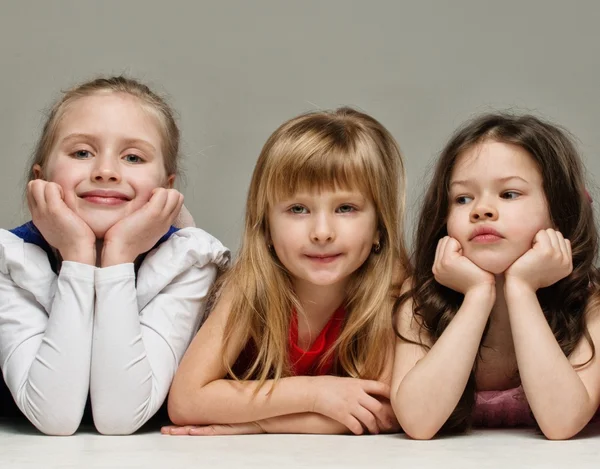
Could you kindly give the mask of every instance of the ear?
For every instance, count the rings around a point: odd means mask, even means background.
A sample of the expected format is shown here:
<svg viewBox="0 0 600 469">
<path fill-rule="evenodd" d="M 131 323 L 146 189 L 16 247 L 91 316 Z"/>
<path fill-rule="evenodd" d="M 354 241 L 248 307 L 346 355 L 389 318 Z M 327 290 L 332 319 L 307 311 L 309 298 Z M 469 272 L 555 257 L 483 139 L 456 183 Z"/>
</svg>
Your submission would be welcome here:
<svg viewBox="0 0 600 469">
<path fill-rule="evenodd" d="M 175 181 L 176 176 L 173 174 L 168 177 L 166 185 L 166 188 L 170 189 L 173 188 Z"/>
<path fill-rule="evenodd" d="M 43 172 L 43 171 L 40 165 L 38 164 L 34 164 L 32 170 L 33 168 L 33 174 L 35 179 L 44 179 Z"/>
</svg>

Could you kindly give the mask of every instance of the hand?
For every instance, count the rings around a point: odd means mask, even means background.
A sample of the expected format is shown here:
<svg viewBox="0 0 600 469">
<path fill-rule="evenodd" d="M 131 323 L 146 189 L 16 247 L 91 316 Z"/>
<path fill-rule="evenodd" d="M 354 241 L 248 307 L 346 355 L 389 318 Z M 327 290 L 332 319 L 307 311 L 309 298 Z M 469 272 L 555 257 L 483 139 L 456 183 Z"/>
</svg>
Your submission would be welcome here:
<svg viewBox="0 0 600 469">
<path fill-rule="evenodd" d="M 389 399 L 379 399 L 383 407 L 383 413 L 387 418 L 383 421 L 379 420 L 379 417 L 377 423 L 379 428 L 382 433 L 397 433 L 401 431 L 401 427 L 398 421 Z"/>
<path fill-rule="evenodd" d="M 72 210 L 66 204 L 64 200 L 64 191 L 60 185 L 40 179 L 29 181 L 27 188 L 27 200 L 33 222 L 44 238 L 51 246 L 58 250 L 63 260 L 84 263 L 92 265 L 96 265 L 96 236 L 90 227 Z"/>
<path fill-rule="evenodd" d="M 494 275 L 480 268 L 463 255 L 463 251 L 459 242 L 451 237 L 447 236 L 439 240 L 436 251 L 434 263 L 432 270 L 436 280 L 441 284 L 458 292 L 465 294 L 469 291 L 481 285 L 495 285 L 495 279 Z"/>
<path fill-rule="evenodd" d="M 365 428 L 372 434 L 378 434 L 384 426 L 391 425 L 388 409 L 375 396 L 382 397 L 389 401 L 390 393 L 390 387 L 382 382 L 343 377 L 325 376 L 315 377 L 315 387 L 316 391 L 312 411 L 324 415 L 337 421 L 344 425 L 354 434 L 362 434 Z"/>
<path fill-rule="evenodd" d="M 573 271 L 571 244 L 569 240 L 564 238 L 560 232 L 553 229 L 547 229 L 538 231 L 533 241 L 533 246 L 507 269 L 505 275 L 507 284 L 513 280 L 517 280 L 521 283 L 526 285 L 535 291 L 553 284 L 569 275 Z"/>
<path fill-rule="evenodd" d="M 184 426 L 165 426 L 161 428 L 161 433 L 168 435 L 180 435 L 203 436 L 230 435 L 236 435 L 257 434 L 266 433 L 260 425 L 256 422 L 247 422 L 249 423 L 225 424 L 217 424 L 202 426 L 196 426 L 192 425 Z"/>
<path fill-rule="evenodd" d="M 105 235 L 101 263 L 102 267 L 132 262 L 141 254 L 150 250 L 169 229 L 175 218 L 179 213 L 183 204 L 183 195 L 173 189 L 156 188 L 149 201 L 142 207 L 118 222 L 109 229 Z"/>
</svg>

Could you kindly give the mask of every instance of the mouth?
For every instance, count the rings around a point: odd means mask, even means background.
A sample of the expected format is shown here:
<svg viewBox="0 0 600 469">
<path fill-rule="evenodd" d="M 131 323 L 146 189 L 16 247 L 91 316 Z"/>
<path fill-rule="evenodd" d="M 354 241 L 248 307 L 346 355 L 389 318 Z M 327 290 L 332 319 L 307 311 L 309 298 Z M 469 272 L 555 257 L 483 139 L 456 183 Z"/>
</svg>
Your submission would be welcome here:
<svg viewBox="0 0 600 469">
<path fill-rule="evenodd" d="M 496 242 L 504 238 L 498 231 L 490 227 L 484 227 L 477 227 L 472 233 L 469 240 L 478 243 L 491 243 Z"/>
<path fill-rule="evenodd" d="M 339 258 L 340 256 L 341 258 L 341 253 L 336 253 L 338 254 L 306 254 L 305 256 L 310 260 L 317 263 L 321 264 L 325 264 L 333 262 Z"/>
<path fill-rule="evenodd" d="M 132 199 L 128 196 L 118 191 L 112 191 L 96 190 L 94 191 L 90 191 L 80 194 L 79 197 L 87 202 L 98 205 L 106 205 L 111 206 L 124 204 Z"/>
</svg>

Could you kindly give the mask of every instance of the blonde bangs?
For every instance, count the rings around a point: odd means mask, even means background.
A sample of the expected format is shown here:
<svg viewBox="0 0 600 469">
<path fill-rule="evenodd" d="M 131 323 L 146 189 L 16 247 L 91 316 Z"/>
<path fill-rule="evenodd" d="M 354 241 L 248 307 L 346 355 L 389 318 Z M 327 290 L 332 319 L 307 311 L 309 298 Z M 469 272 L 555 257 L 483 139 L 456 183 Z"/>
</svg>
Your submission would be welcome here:
<svg viewBox="0 0 600 469">
<path fill-rule="evenodd" d="M 269 165 L 265 172 L 265 194 L 266 200 L 269 205 L 291 198 L 296 194 L 304 192 L 316 192 L 344 190 L 356 190 L 372 200 L 376 200 L 377 189 L 375 183 L 378 178 L 377 158 L 367 151 L 368 145 L 355 145 L 351 146 L 339 141 L 323 141 L 322 135 L 315 138 L 307 138 L 292 145 L 277 145 L 283 148 L 273 148 L 272 151 L 280 153 L 271 159 L 277 164 Z"/>
</svg>

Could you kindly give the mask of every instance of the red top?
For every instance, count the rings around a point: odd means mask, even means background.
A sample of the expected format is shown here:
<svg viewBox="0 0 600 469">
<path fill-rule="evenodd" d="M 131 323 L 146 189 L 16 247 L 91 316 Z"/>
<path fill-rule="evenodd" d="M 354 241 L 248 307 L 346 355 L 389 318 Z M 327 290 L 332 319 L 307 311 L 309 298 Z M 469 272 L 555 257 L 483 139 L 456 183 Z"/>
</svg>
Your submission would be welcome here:
<svg viewBox="0 0 600 469">
<path fill-rule="evenodd" d="M 289 357 L 293 375 L 297 376 L 316 375 L 325 375 L 330 373 L 333 365 L 333 355 L 321 366 L 319 366 L 321 359 L 330 349 L 335 342 L 339 337 L 345 314 L 344 308 L 340 307 L 334 313 L 310 347 L 310 349 L 305 351 L 298 346 L 298 328 L 297 313 L 292 315 L 289 338 Z"/>
<path fill-rule="evenodd" d="M 292 315 L 289 336 L 289 359 L 291 370 L 293 376 L 324 375 L 331 373 L 333 365 L 334 354 L 321 366 L 319 366 L 321 359 L 327 352 L 339 337 L 345 314 L 345 309 L 341 306 L 334 313 L 312 344 L 309 350 L 303 350 L 297 345 L 298 341 L 298 327 L 297 316 L 295 312 Z M 233 370 L 237 376 L 243 375 L 248 369 L 255 359 L 257 354 L 254 344 L 250 343 L 244 347 L 233 366 Z"/>
</svg>

